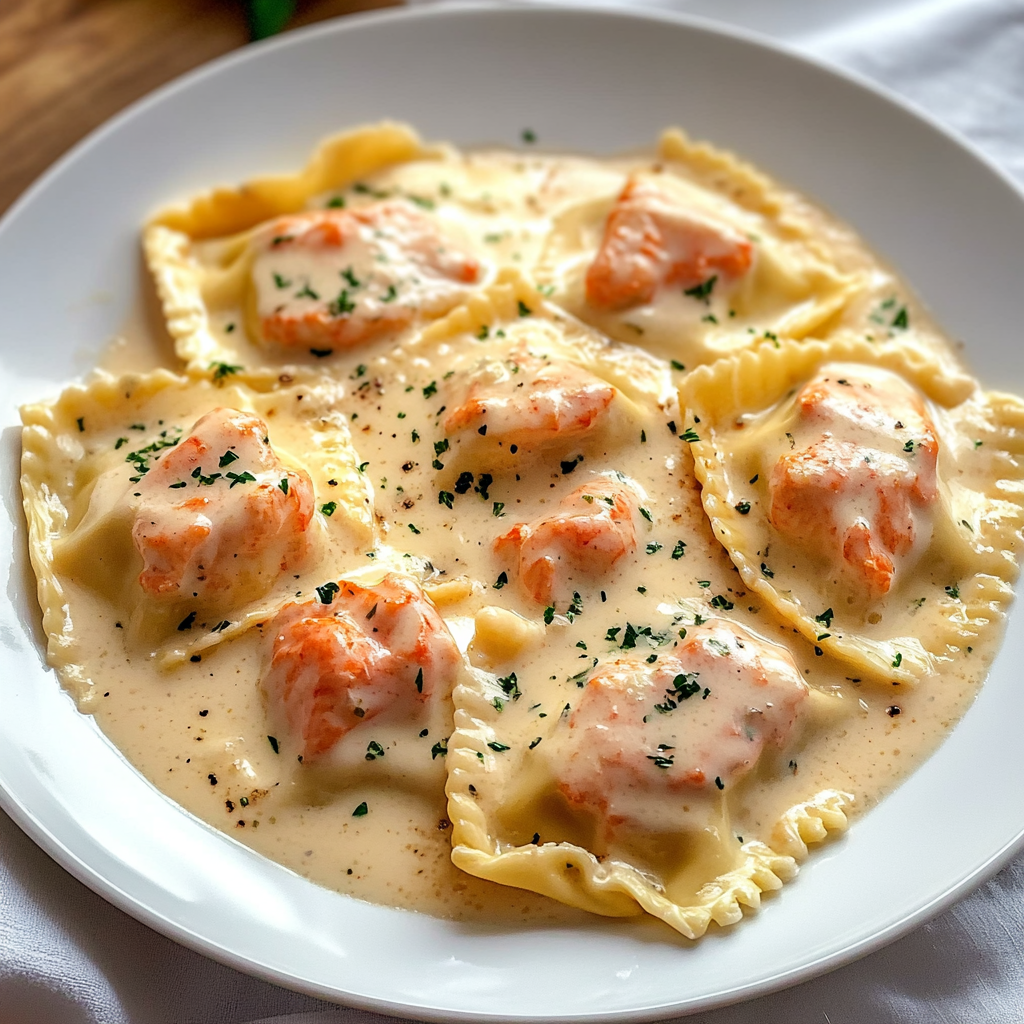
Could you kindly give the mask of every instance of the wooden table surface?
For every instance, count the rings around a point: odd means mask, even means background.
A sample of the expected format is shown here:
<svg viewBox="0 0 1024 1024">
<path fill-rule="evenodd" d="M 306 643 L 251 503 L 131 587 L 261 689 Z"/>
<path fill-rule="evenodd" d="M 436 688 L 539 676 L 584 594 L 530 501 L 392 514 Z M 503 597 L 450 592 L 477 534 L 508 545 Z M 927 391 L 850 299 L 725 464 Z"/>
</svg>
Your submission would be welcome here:
<svg viewBox="0 0 1024 1024">
<path fill-rule="evenodd" d="M 0 215 L 37 176 L 83 136 L 136 99 L 199 64 L 246 44 L 249 38 L 244 0 L 0 0 Z M 300 0 L 288 29 L 344 14 L 394 5 L 402 0 Z"/>
</svg>

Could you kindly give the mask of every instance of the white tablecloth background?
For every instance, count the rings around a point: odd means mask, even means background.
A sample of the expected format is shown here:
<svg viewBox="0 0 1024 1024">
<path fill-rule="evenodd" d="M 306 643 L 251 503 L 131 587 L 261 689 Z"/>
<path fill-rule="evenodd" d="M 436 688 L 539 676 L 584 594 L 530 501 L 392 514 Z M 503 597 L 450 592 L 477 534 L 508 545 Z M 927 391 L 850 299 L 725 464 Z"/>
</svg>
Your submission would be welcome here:
<svg viewBox="0 0 1024 1024">
<path fill-rule="evenodd" d="M 381 1024 L 390 1018 L 335 1007 L 250 978 L 182 948 L 105 903 L 36 848 L 4 814 L 0 813 L 0 1024 L 360 1024 Z M 645 0 L 650 6 L 689 12 L 759 31 L 878 80 L 963 134 L 1024 184 L 1024 0 Z M 696 1024 L 1003 1024 L 1024 1020 L 1024 860 L 1022 856 L 987 884 L 940 917 L 887 948 L 827 976 L 782 993 L 686 1019 Z"/>
</svg>

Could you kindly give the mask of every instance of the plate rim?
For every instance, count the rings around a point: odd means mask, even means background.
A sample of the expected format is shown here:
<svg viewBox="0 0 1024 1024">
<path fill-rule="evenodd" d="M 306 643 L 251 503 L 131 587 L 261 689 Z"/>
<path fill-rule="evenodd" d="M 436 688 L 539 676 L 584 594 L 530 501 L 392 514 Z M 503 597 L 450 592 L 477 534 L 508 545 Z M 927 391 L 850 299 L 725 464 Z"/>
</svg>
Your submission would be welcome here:
<svg viewBox="0 0 1024 1024">
<path fill-rule="evenodd" d="M 62 868 L 118 909 L 183 946 L 242 973 L 298 992 L 357 1009 L 427 1021 L 553 1021 L 608 1022 L 656 1020 L 669 1014 L 682 1015 L 733 1005 L 777 992 L 834 971 L 888 945 L 932 919 L 991 878 L 1024 848 L 1024 822 L 1014 836 L 959 882 L 901 920 L 847 947 L 760 980 L 746 983 L 710 999 L 701 996 L 653 1007 L 578 1014 L 501 1014 L 408 1004 L 326 987 L 239 955 L 168 917 L 101 874 L 46 828 L 40 819 L 11 792 L 0 777 L 0 806 L 23 832 Z M 701 15 L 651 8 L 520 0 L 451 0 L 414 7 L 394 7 L 342 15 L 230 51 L 182 74 L 137 99 L 76 142 L 29 185 L 0 217 L 0 237 L 46 187 L 107 137 L 193 84 L 274 51 L 303 46 L 309 39 L 397 21 L 435 20 L 464 14 L 525 13 L 667 23 L 742 41 L 837 77 L 902 110 L 954 144 L 1002 182 L 1024 205 L 1024 186 L 1003 167 L 956 130 L 913 102 L 861 73 L 823 60 L 790 44 L 743 27 L 722 23 Z M 223 834 L 170 799 L 133 768 L 153 790 L 205 829 Z M 121 758 L 121 752 L 100 732 Z"/>
</svg>

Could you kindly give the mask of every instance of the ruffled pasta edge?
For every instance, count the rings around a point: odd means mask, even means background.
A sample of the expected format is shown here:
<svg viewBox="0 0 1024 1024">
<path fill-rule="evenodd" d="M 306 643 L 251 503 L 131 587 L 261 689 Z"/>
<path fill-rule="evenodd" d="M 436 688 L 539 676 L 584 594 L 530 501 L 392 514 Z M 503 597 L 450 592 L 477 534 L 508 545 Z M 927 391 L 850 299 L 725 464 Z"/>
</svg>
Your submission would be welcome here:
<svg viewBox="0 0 1024 1024">
<path fill-rule="evenodd" d="M 945 628 L 930 638 L 930 647 L 868 641 L 848 633 L 830 635 L 795 596 L 788 596 L 761 573 L 759 563 L 745 552 L 745 519 L 729 500 L 723 458 L 716 444 L 716 426 L 728 426 L 737 415 L 770 407 L 827 361 L 861 362 L 895 371 L 918 387 L 930 400 L 947 409 L 955 408 L 977 392 L 977 381 L 963 373 L 954 373 L 912 342 L 875 344 L 847 335 L 829 341 L 798 342 L 790 340 L 758 347 L 693 371 L 680 384 L 680 402 L 695 439 L 690 442 L 705 509 L 715 535 L 726 549 L 747 587 L 763 598 L 810 642 L 882 683 L 913 684 L 935 669 L 935 657 L 944 657 L 997 627 L 1008 611 L 1017 570 L 1015 551 L 1020 542 L 1020 526 L 1024 521 L 1024 468 L 1012 455 L 1024 451 L 1024 403 L 1010 395 L 988 395 L 992 446 L 1005 450 L 1007 476 L 994 481 L 990 489 L 978 494 L 997 515 L 979 515 L 972 542 L 985 568 L 960 586 L 962 605 L 944 611 Z M 980 549 L 989 545 L 1009 557 L 988 559 Z"/>
<path fill-rule="evenodd" d="M 145 403 L 168 389 L 194 390 L 197 382 L 162 368 L 151 373 L 116 376 L 99 370 L 83 383 L 66 387 L 54 401 L 23 405 L 21 479 L 31 562 L 37 577 L 37 595 L 47 639 L 47 660 L 85 711 L 94 685 L 75 662 L 76 640 L 63 587 L 54 566 L 53 546 L 69 520 L 66 498 L 51 477 L 52 469 L 71 457 L 80 461 L 88 456 L 84 447 L 76 444 L 77 420 L 99 407 L 114 411 L 129 389 L 133 401 Z M 336 494 L 350 497 L 337 521 L 352 533 L 354 543 L 372 544 L 375 533 L 371 490 L 357 468 L 358 458 L 344 423 L 331 421 L 328 429 L 317 429 L 309 423 L 311 439 L 308 451 L 295 454 L 322 462 L 318 474 L 338 480 Z M 240 635 L 272 615 L 283 602 L 271 597 L 246 609 L 223 630 L 183 640 L 175 636 L 153 652 L 161 668 L 172 669 L 196 654 Z M 277 374 L 268 371 L 236 376 L 230 381 L 257 396 L 271 393 L 282 386 Z M 215 385 L 210 385 L 211 398 L 218 393 Z"/>
<path fill-rule="evenodd" d="M 318 145 L 303 168 L 296 173 L 257 178 L 236 187 L 216 188 L 183 204 L 158 211 L 149 222 L 183 234 L 191 241 L 229 236 L 251 228 L 269 219 L 301 210 L 311 197 L 349 184 L 391 165 L 437 154 L 439 150 L 425 147 L 417 133 L 406 125 L 390 122 L 381 122 L 329 137 Z"/>
<path fill-rule="evenodd" d="M 473 713 L 486 715 L 486 700 L 472 683 L 462 683 L 455 687 L 455 730 L 448 742 L 448 816 L 452 823 L 452 861 L 458 868 L 478 877 L 545 895 L 571 906 L 609 917 L 637 916 L 645 912 L 659 919 L 689 939 L 699 939 L 713 922 L 724 927 L 739 922 L 747 909 L 758 910 L 762 893 L 775 891 L 798 874 L 798 862 L 808 855 L 807 845 L 846 830 L 854 796 L 837 790 L 826 790 L 785 812 L 772 833 L 782 852 L 756 839 L 741 845 L 736 866 L 702 885 L 693 904 L 685 907 L 673 902 L 641 871 L 619 861 L 600 861 L 585 849 L 569 843 L 539 843 L 505 848 L 489 831 L 487 815 L 469 786 L 498 767 L 489 744 L 497 738 L 487 721 Z"/>
</svg>

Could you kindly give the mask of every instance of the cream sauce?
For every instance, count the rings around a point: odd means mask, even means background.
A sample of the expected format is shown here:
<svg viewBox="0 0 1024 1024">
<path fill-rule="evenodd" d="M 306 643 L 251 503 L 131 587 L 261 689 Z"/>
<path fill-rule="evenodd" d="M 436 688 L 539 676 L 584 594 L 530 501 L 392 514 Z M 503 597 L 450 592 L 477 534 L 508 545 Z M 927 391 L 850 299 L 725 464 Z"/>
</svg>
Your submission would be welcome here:
<svg viewBox="0 0 1024 1024">
<path fill-rule="evenodd" d="M 473 666 L 505 680 L 514 672 L 520 697 L 505 702 L 501 722 L 518 741 L 508 755 L 529 767 L 527 741 L 545 740 L 581 690 L 575 680 L 600 660 L 671 655 L 681 628 L 722 616 L 791 652 L 795 670 L 808 686 L 832 698 L 811 724 L 785 741 L 785 756 L 766 759 L 736 784 L 729 827 L 744 838 L 765 838 L 783 811 L 826 787 L 850 790 L 867 809 L 928 755 L 972 700 L 993 652 L 977 650 L 930 684 L 893 694 L 861 684 L 843 665 L 817 652 L 743 589 L 731 561 L 711 533 L 700 500 L 667 360 L 626 352 L 609 411 L 584 431 L 555 430 L 516 446 L 512 430 L 458 430 L 444 417 L 466 400 L 489 360 L 506 365 L 525 349 L 552 352 L 550 321 L 526 315 L 484 338 L 470 333 L 429 345 L 416 344 L 413 334 L 372 341 L 316 365 L 345 386 L 340 403 L 375 503 L 377 542 L 339 556 L 324 581 L 371 565 L 420 575 Z M 261 687 L 272 639 L 269 627 L 251 629 L 169 672 L 128 654 L 111 610 L 86 586 L 69 580 L 67 597 L 90 678 L 101 682 L 88 706 L 117 747 L 172 800 L 230 836 L 320 884 L 367 900 L 465 920 L 581 920 L 585 915 L 539 896 L 479 880 L 452 868 L 444 794 L 444 744 L 451 730 L 449 709 L 436 708 L 415 725 L 378 718 L 353 729 L 337 765 L 302 764 L 298 740 L 282 728 Z M 612 200 L 638 160 L 597 161 L 483 153 L 447 162 L 424 162 L 382 173 L 369 182 L 374 191 L 428 197 L 441 224 L 449 224 L 491 264 L 534 265 L 555 217 L 583 196 Z M 610 473 L 622 473 L 637 484 L 636 544 L 599 569 L 571 567 L 547 614 L 496 540 L 515 526 L 548 518 L 577 488 Z M 800 214 L 811 219 L 842 269 L 871 269 L 872 285 L 845 315 L 867 325 L 881 302 L 897 291 L 919 325 L 927 323 L 918 306 L 845 228 L 801 202 Z M 161 326 L 135 324 L 107 358 L 119 369 L 148 362 Z M 509 658 L 472 623 L 501 622 L 493 608 L 519 615 L 528 637 Z M 214 329 L 237 336 L 243 309 L 218 311 Z M 259 360 L 259 348 L 238 341 L 243 359 Z M 386 750 L 383 757 L 358 757 L 373 741 Z M 282 457 L 294 469 L 302 469 L 302 452 Z M 665 311 L 656 305 L 637 314 L 657 318 Z"/>
</svg>

